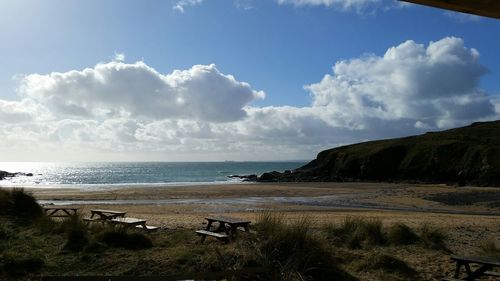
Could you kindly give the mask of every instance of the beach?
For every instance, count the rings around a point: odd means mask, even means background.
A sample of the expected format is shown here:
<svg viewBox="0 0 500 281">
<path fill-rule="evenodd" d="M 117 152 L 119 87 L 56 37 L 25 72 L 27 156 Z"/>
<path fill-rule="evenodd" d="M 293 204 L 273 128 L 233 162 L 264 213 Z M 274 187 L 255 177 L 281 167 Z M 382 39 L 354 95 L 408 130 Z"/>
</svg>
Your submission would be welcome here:
<svg viewBox="0 0 500 281">
<path fill-rule="evenodd" d="M 401 222 L 415 228 L 425 224 L 436 226 L 450 234 L 450 249 L 463 254 L 472 254 L 483 241 L 491 238 L 499 239 L 497 234 L 500 230 L 500 207 L 488 201 L 500 196 L 500 190 L 496 188 L 458 187 L 443 185 L 427 185 L 384 183 L 251 183 L 247 184 L 198 185 L 158 187 L 125 187 L 107 190 L 88 190 L 51 188 L 45 189 L 27 189 L 43 204 L 60 204 L 79 206 L 84 216 L 90 214 L 90 209 L 99 208 L 126 211 L 128 216 L 144 218 L 151 224 L 167 229 L 189 228 L 194 229 L 202 227 L 206 216 L 221 214 L 249 219 L 254 223 L 261 212 L 268 211 L 280 213 L 292 221 L 307 216 L 317 224 L 338 223 L 347 217 L 355 216 L 380 219 L 387 225 Z M 488 194 L 487 198 L 474 203 L 450 204 L 429 200 L 431 196 L 438 194 L 453 195 Z"/>
<path fill-rule="evenodd" d="M 318 263 L 328 262 L 326 269 L 335 267 L 362 280 L 440 280 L 453 275 L 455 265 L 450 255 L 467 256 L 483 255 L 486 250 L 497 251 L 500 228 L 500 190 L 496 188 L 462 187 L 443 185 L 396 183 L 253 183 L 138 187 L 133 185 L 109 188 L 28 188 L 24 190 L 31 195 L 26 200 L 34 203 L 39 211 L 38 204 L 51 207 L 63 206 L 77 209 L 82 218 L 89 217 L 92 209 L 100 209 L 126 212 L 126 217 L 146 220 L 148 225 L 161 228 L 154 232 L 126 231 L 122 228 L 111 228 L 99 223 L 85 223 L 81 220 L 49 219 L 42 217 L 30 225 L 18 224 L 16 220 L 7 220 L 1 225 L 4 236 L 10 240 L 7 258 L 14 261 L 40 258 L 39 274 L 46 275 L 68 275 L 164 276 L 205 271 L 207 267 L 214 271 L 246 267 L 249 262 L 265 266 L 275 252 L 267 253 L 267 245 L 285 252 L 283 259 L 301 259 L 303 255 L 317 259 Z M 194 231 L 206 228 L 208 216 L 236 218 L 251 222 L 249 231 L 236 235 L 232 243 L 223 243 L 211 237 L 202 243 Z M 83 233 L 85 239 L 71 239 L 71 233 Z M 19 193 L 3 190 L 4 199 Z M 84 245 L 78 250 L 70 250 L 70 245 Z M 282 274 L 291 273 L 294 269 L 281 268 Z M 9 208 L 19 216 L 23 209 Z M 408 229 L 395 235 L 394 229 Z M 139 247 L 145 241 L 149 241 L 149 246 Z M 409 238 L 411 242 L 397 242 Z M 128 241 L 121 245 L 116 241 Z"/>
</svg>

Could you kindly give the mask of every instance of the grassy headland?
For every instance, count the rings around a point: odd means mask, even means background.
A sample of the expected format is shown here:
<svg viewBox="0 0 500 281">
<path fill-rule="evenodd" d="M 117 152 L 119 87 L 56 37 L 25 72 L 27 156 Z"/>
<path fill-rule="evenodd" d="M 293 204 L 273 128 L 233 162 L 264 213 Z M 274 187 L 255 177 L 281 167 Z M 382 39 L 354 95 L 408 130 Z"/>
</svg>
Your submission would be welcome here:
<svg viewBox="0 0 500 281">
<path fill-rule="evenodd" d="M 460 185 L 489 186 L 500 186 L 500 121 L 474 123 L 470 126 L 437 132 L 430 132 L 422 135 L 393 139 L 365 142 L 331 149 L 320 152 L 315 160 L 292 172 L 282 173 L 275 172 L 263 174 L 259 180 L 263 181 L 273 181 L 290 182 L 303 181 L 307 182 L 316 181 L 324 182 L 331 181 L 374 181 L 397 182 L 438 183 L 450 183 Z"/>
</svg>

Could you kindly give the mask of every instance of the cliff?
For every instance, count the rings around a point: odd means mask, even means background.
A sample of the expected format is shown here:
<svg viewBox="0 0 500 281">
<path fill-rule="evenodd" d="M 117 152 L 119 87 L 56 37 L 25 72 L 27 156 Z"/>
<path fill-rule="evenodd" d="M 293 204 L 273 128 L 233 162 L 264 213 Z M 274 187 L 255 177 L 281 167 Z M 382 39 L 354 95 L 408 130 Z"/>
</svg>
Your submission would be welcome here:
<svg viewBox="0 0 500 281">
<path fill-rule="evenodd" d="M 374 141 L 339 147 L 320 152 L 314 160 L 302 167 L 290 172 L 281 173 L 273 172 L 263 174 L 258 181 L 374 181 L 397 182 L 445 183 L 462 185 L 491 186 L 500 186 L 500 121 L 474 123 L 469 126 L 437 132 L 431 132 L 421 135 L 402 138 Z"/>
</svg>

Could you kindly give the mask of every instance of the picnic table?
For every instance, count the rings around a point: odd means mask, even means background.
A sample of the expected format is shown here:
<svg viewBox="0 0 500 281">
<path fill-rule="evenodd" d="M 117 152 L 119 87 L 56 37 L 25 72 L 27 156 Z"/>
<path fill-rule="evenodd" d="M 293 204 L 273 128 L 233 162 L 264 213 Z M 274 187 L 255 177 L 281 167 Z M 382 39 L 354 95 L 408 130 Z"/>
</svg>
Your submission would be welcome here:
<svg viewBox="0 0 500 281">
<path fill-rule="evenodd" d="M 44 206 L 43 209 L 47 216 L 52 217 L 67 217 L 76 216 L 79 208 L 72 207 L 58 206 Z"/>
<path fill-rule="evenodd" d="M 110 223 L 117 225 L 121 225 L 127 227 L 138 227 L 147 230 L 146 224 L 146 220 L 144 219 L 135 218 L 129 217 L 118 217 L 110 220 Z"/>
<path fill-rule="evenodd" d="M 159 229 L 159 227 L 150 225 L 146 225 L 146 220 L 144 219 L 133 218 L 129 217 L 125 217 L 126 212 L 120 211 L 107 210 L 99 209 L 91 209 L 91 217 L 83 220 L 89 222 L 93 222 L 93 221 L 105 223 L 110 223 L 114 225 L 119 225 L 127 227 L 136 227 L 151 232 Z"/>
<path fill-rule="evenodd" d="M 202 244 L 207 236 L 212 236 L 218 239 L 223 240 L 227 240 L 232 241 L 237 234 L 237 231 L 239 227 L 243 228 L 245 232 L 249 232 L 249 226 L 251 222 L 247 220 L 232 217 L 224 216 L 210 216 L 205 218 L 208 222 L 205 230 L 200 230 L 196 231 L 197 234 L 202 236 Z M 218 227 L 213 230 L 210 229 L 214 223 L 218 223 Z"/>
<path fill-rule="evenodd" d="M 108 210 L 98 209 L 93 209 L 89 211 L 91 211 L 91 215 L 90 220 L 103 220 L 101 221 L 111 220 L 120 217 L 124 217 L 126 213 L 127 212 L 119 211 Z M 97 216 L 97 218 L 93 218 Z"/>
<path fill-rule="evenodd" d="M 500 271 L 492 271 L 496 267 L 500 267 L 500 259 L 496 258 L 481 257 L 473 256 L 464 257 L 454 256 L 450 258 L 456 262 L 456 266 L 453 278 L 444 278 L 443 281 L 475 280 L 480 277 L 489 276 L 500 277 Z M 465 269 L 466 276 L 460 278 L 460 270 L 463 265 Z M 478 266 L 475 270 L 472 271 L 471 264 L 474 264 Z"/>
</svg>

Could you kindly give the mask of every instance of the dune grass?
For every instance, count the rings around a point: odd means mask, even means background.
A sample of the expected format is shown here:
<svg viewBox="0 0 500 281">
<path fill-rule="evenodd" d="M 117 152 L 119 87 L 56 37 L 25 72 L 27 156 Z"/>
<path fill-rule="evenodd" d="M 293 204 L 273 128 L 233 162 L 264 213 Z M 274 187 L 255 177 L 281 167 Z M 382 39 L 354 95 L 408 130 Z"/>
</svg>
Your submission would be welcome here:
<svg viewBox="0 0 500 281">
<path fill-rule="evenodd" d="M 480 246 L 478 253 L 479 255 L 484 256 L 495 258 L 500 258 L 500 245 L 493 240 L 494 239 L 490 239 L 482 242 Z"/>
<path fill-rule="evenodd" d="M 441 230 L 437 228 L 433 227 L 428 224 L 423 224 L 420 229 L 420 238 L 423 244 L 427 247 L 431 249 L 440 250 L 447 250 L 446 243 L 447 235 Z"/>
<path fill-rule="evenodd" d="M 279 269 L 282 280 L 356 280 L 352 276 L 338 267 L 334 253 L 326 240 L 313 227 L 311 218 L 303 217 L 296 221 L 287 223 L 282 214 L 270 213 L 262 213 L 257 220 L 257 230 L 260 234 L 259 252 L 266 264 L 275 266 Z"/>
<path fill-rule="evenodd" d="M 395 245 L 406 245 L 415 244 L 420 241 L 420 237 L 409 227 L 406 225 L 402 223 L 397 223 L 390 227 L 387 235 L 389 243 Z"/>
<path fill-rule="evenodd" d="M 346 217 L 340 225 L 334 224 L 329 224 L 324 227 L 324 231 L 325 231 L 329 240 L 334 244 L 338 246 L 347 246 L 348 248 L 355 249 L 377 246 L 378 245 L 384 245 L 387 241 L 387 236 L 383 230 L 383 225 L 381 220 L 360 218 L 356 217 Z"/>
<path fill-rule="evenodd" d="M 279 280 L 356 280 L 356 275 L 368 276 L 373 274 L 384 280 L 395 280 L 420 279 L 412 275 L 412 268 L 397 254 L 400 248 L 413 243 L 410 250 L 429 251 L 430 245 L 443 245 L 446 237 L 443 233 L 429 226 L 416 231 L 403 224 L 397 224 L 387 227 L 379 220 L 347 216 L 340 224 L 316 225 L 313 218 L 305 217 L 291 221 L 279 213 L 264 212 L 259 215 L 251 233 L 241 233 L 234 243 L 225 244 L 215 240 L 207 240 L 203 245 L 191 229 L 169 229 L 150 234 L 133 230 L 126 230 L 98 224 L 87 226 L 78 216 L 63 220 L 54 220 L 38 213 L 37 208 L 31 208 L 32 216 L 28 223 L 18 223 L 18 212 L 2 210 L 0 214 L 0 280 L 31 280 L 40 275 L 119 275 L 164 276 L 198 272 L 236 270 L 254 267 L 272 267 L 276 269 Z M 27 206 L 30 197 L 0 190 L 0 204 L 20 204 Z M 271 275 L 262 274 L 249 277 L 245 280 L 270 280 Z M 497 251 L 497 245 L 485 247 Z M 9 210 L 18 208 L 11 205 Z"/>
</svg>

